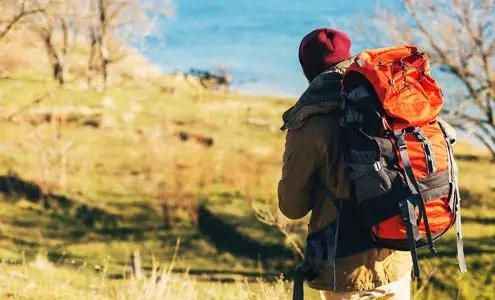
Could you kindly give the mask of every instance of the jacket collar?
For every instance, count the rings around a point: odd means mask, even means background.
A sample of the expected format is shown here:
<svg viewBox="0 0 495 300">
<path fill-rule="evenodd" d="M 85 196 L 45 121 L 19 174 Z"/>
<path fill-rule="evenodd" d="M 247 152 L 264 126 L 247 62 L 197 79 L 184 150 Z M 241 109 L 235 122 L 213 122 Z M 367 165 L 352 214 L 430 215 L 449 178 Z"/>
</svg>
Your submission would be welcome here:
<svg viewBox="0 0 495 300">
<path fill-rule="evenodd" d="M 340 109 L 341 101 L 340 95 L 341 87 L 341 80 L 344 73 L 347 68 L 352 62 L 354 57 L 348 59 L 341 62 L 318 75 L 310 84 L 303 94 L 299 98 L 295 105 L 288 109 L 283 115 L 283 121 L 284 123 L 280 130 L 291 129 L 297 129 L 303 126 L 307 118 L 312 115 L 320 113 L 329 113 L 338 109 Z"/>
</svg>

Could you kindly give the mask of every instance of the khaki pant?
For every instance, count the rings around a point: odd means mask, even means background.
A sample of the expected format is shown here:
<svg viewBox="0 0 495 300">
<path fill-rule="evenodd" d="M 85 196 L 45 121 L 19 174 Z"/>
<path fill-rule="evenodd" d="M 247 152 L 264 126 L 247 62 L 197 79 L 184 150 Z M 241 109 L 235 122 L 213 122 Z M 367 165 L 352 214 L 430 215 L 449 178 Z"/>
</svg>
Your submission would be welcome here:
<svg viewBox="0 0 495 300">
<path fill-rule="evenodd" d="M 337 293 L 326 291 L 321 291 L 321 296 L 322 300 L 371 300 L 375 299 L 380 300 L 410 300 L 410 290 L 411 278 L 409 274 L 397 281 L 381 286 L 369 291 L 359 292 L 337 292 Z"/>
</svg>

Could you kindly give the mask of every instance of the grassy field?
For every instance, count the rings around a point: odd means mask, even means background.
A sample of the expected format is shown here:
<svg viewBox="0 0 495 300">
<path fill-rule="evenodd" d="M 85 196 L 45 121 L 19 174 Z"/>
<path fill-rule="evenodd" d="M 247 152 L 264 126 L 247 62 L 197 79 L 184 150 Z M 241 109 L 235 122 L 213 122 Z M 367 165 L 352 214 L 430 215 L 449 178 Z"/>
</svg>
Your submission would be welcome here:
<svg viewBox="0 0 495 300">
<path fill-rule="evenodd" d="M 276 210 L 276 186 L 279 176 L 284 136 L 279 130 L 281 113 L 293 103 L 295 99 L 274 99 L 204 91 L 173 91 L 154 84 L 127 82 L 102 92 L 83 89 L 75 82 L 60 90 L 38 73 L 17 71 L 0 80 L 0 299 L 290 299 L 290 279 L 298 258 L 285 237 L 277 228 L 263 224 L 257 220 L 252 206 L 263 205 Z M 470 273 L 459 278 L 456 265 L 455 232 L 450 232 L 438 244 L 440 254 L 435 257 L 423 251 L 421 262 L 425 275 L 422 283 L 415 287 L 417 299 L 495 299 L 495 165 L 489 157 L 461 143 L 456 149 L 460 166 L 466 253 Z M 304 233 L 304 221 L 290 226 L 295 233 Z M 317 292 L 310 292 L 308 299 L 318 299 Z"/>
</svg>

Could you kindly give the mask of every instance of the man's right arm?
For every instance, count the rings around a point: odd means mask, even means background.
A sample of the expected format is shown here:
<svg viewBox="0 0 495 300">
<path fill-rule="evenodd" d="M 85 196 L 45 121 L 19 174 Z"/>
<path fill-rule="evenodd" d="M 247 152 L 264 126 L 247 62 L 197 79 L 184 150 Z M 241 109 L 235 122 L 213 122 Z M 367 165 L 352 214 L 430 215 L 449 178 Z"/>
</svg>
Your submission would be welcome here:
<svg viewBox="0 0 495 300">
<path fill-rule="evenodd" d="M 291 219 L 298 219 L 304 217 L 311 209 L 313 204 L 311 194 L 313 187 L 315 174 L 317 169 L 320 153 L 317 151 L 314 138 L 314 134 L 311 130 L 310 126 L 304 126 L 296 130 L 288 130 L 283 161 L 282 175 L 278 185 L 279 208 L 284 215 Z"/>
</svg>

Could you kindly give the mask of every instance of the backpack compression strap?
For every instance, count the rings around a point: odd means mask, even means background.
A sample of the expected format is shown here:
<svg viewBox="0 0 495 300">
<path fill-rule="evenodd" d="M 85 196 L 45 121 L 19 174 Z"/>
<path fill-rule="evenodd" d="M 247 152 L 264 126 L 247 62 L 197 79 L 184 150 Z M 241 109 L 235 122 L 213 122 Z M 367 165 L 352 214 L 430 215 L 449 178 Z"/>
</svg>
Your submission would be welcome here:
<svg viewBox="0 0 495 300">
<path fill-rule="evenodd" d="M 394 131 L 395 137 L 400 156 L 404 166 L 406 180 L 410 188 L 412 194 L 406 199 L 399 202 L 399 210 L 406 229 L 408 244 L 411 252 L 414 270 L 414 277 L 419 279 L 420 273 L 419 264 L 416 249 L 416 241 L 421 238 L 418 228 L 421 219 L 417 220 L 415 210 L 418 206 L 420 219 L 423 216 L 429 247 L 432 253 L 436 253 L 435 245 L 434 246 L 423 199 L 419 185 L 415 177 L 411 164 L 407 150 L 407 144 L 405 138 L 406 130 Z"/>
<path fill-rule="evenodd" d="M 412 132 L 413 134 L 419 142 L 421 142 L 423 146 L 423 150 L 425 154 L 426 164 L 428 171 L 429 174 L 435 173 L 437 170 L 435 158 L 433 150 L 433 147 L 430 141 L 419 127 L 416 127 Z"/>
</svg>

